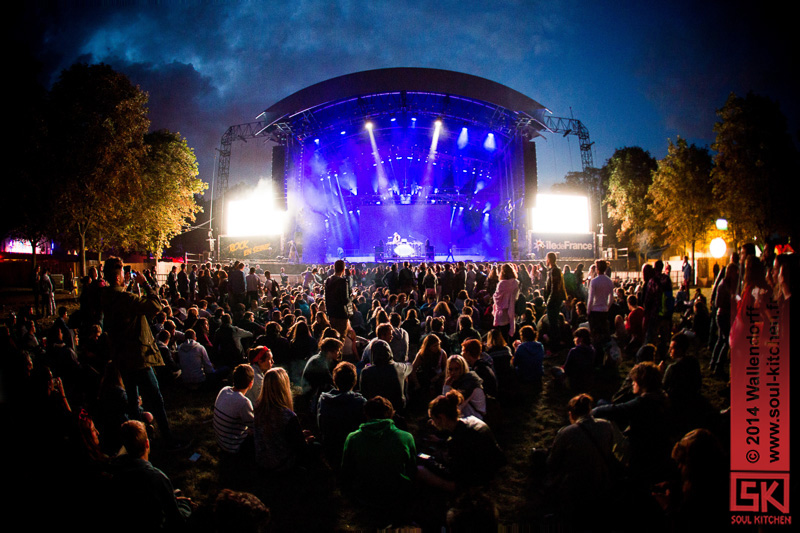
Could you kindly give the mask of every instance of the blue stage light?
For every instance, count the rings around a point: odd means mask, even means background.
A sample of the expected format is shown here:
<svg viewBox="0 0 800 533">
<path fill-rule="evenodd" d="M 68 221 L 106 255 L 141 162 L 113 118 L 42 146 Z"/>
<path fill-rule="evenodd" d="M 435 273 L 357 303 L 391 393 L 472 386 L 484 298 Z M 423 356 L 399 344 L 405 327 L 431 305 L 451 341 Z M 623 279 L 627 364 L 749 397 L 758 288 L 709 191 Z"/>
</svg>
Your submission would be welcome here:
<svg viewBox="0 0 800 533">
<path fill-rule="evenodd" d="M 468 131 L 466 127 L 463 127 L 457 141 L 457 145 L 459 149 L 462 149 L 466 147 L 468 143 Z"/>
<path fill-rule="evenodd" d="M 496 148 L 496 143 L 495 138 L 493 133 L 489 133 L 486 138 L 483 145 L 486 150 L 490 151 L 494 151 Z"/>
</svg>

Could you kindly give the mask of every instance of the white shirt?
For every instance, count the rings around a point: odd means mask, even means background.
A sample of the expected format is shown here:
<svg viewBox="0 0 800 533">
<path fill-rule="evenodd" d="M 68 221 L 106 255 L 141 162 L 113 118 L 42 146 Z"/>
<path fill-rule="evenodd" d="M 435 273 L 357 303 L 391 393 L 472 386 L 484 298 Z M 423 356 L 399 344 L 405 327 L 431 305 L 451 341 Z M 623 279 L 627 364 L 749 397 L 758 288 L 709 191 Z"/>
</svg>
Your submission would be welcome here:
<svg viewBox="0 0 800 533">
<path fill-rule="evenodd" d="M 592 279 L 589 285 L 589 292 L 587 304 L 587 313 L 598 312 L 608 312 L 610 307 L 613 302 L 614 285 L 612 280 L 607 275 L 601 274 Z"/>
</svg>

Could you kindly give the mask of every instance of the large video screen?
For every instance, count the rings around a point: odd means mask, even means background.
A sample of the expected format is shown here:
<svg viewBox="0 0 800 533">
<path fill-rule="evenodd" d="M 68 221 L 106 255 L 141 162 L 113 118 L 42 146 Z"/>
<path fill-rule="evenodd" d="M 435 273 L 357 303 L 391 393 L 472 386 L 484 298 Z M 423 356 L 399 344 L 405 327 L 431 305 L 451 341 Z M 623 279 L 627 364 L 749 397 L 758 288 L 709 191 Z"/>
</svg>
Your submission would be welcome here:
<svg viewBox="0 0 800 533">
<path fill-rule="evenodd" d="M 428 239 L 438 252 L 446 250 L 451 243 L 450 219 L 452 211 L 448 205 L 439 205 L 423 204 L 421 205 L 384 205 L 362 206 L 359 219 L 360 225 L 360 244 L 361 250 L 372 250 L 380 242 L 386 242 L 396 231 L 404 240 L 424 242 Z"/>
</svg>

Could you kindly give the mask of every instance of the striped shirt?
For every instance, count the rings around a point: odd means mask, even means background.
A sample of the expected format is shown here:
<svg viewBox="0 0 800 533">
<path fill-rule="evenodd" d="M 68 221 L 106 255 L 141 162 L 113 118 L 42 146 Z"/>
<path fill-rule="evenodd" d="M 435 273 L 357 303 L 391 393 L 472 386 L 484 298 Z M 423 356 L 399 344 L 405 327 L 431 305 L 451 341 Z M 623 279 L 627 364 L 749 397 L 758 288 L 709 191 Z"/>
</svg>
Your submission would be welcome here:
<svg viewBox="0 0 800 533">
<path fill-rule="evenodd" d="M 254 420 L 253 407 L 251 401 L 240 392 L 236 391 L 228 385 L 220 391 L 215 402 L 214 410 L 213 425 L 218 444 L 226 452 L 237 453 L 248 433 L 248 427 L 252 427 Z"/>
</svg>

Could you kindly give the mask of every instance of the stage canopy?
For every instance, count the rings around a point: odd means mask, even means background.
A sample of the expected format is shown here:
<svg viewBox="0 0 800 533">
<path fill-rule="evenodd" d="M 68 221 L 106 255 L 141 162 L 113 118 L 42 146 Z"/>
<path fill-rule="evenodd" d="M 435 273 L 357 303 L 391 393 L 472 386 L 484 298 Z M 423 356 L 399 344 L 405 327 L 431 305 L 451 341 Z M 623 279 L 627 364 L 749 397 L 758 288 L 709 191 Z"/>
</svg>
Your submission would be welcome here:
<svg viewBox="0 0 800 533">
<path fill-rule="evenodd" d="M 395 232 L 410 242 L 430 241 L 439 256 L 454 248 L 467 255 L 499 259 L 508 257 L 512 230 L 523 224 L 521 201 L 524 187 L 523 146 L 544 131 L 543 117 L 547 110 L 534 100 L 504 85 L 476 76 L 445 70 L 414 68 L 388 68 L 348 74 L 307 87 L 270 106 L 257 118 L 267 125 L 259 134 L 273 141 L 273 187 L 285 196 L 294 225 L 287 231 L 287 240 L 296 240 L 304 252 L 304 260 L 324 261 L 337 256 L 364 256 Z"/>
</svg>

